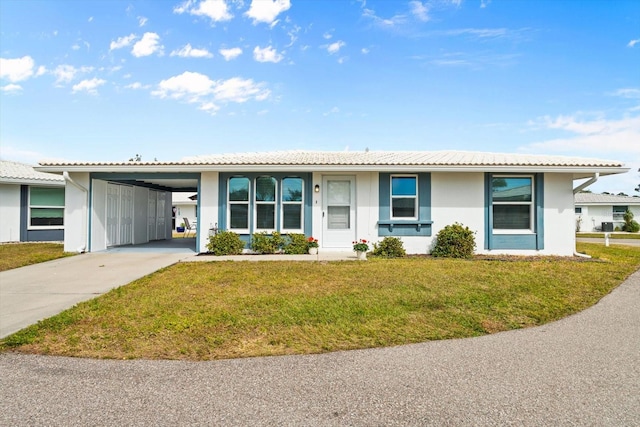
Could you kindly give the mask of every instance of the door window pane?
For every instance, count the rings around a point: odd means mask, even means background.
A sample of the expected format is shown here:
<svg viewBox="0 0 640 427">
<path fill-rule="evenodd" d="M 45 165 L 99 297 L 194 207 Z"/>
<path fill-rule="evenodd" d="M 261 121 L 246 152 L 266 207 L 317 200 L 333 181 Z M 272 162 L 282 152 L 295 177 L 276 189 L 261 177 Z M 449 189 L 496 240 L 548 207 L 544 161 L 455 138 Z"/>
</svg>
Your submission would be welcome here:
<svg viewBox="0 0 640 427">
<path fill-rule="evenodd" d="M 350 229 L 350 206 L 329 206 L 327 211 L 328 215 L 327 226 L 328 229 Z"/>
<path fill-rule="evenodd" d="M 350 205 L 351 199 L 350 200 L 351 194 L 350 181 L 341 181 L 331 180 L 327 182 L 328 189 L 327 198 L 328 205 Z"/>
</svg>

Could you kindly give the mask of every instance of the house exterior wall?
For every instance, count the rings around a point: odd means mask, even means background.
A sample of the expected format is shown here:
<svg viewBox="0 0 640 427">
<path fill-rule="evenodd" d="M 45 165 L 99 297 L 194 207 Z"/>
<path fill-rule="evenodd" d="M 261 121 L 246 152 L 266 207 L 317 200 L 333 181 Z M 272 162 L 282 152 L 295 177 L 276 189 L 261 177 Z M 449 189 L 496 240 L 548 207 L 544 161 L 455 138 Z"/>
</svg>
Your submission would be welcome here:
<svg viewBox="0 0 640 427">
<path fill-rule="evenodd" d="M 485 252 L 483 245 L 485 238 L 484 207 L 484 173 L 431 173 L 432 187 L 431 192 L 433 229 L 432 235 L 428 240 L 426 246 L 430 253 L 434 243 L 436 234 L 446 226 L 457 222 L 468 227 L 475 232 L 476 250 L 479 254 Z M 424 253 L 425 247 L 418 253 Z"/>
<path fill-rule="evenodd" d="M 0 198 L 2 202 L 0 205 L 0 242 L 16 242 L 20 241 L 20 185 L 14 184 L 0 184 Z"/>
<path fill-rule="evenodd" d="M 617 227 L 621 229 L 625 221 L 613 220 L 613 205 L 586 205 L 577 203 L 574 207 L 580 207 L 583 211 L 580 213 L 575 213 L 575 221 L 582 217 L 582 221 L 580 229 L 580 232 L 601 231 L 602 222 L 613 222 L 614 228 Z M 640 221 L 640 205 L 626 205 L 633 214 L 636 221 Z M 619 204 L 625 206 L 624 202 Z"/>
<path fill-rule="evenodd" d="M 209 229 L 218 226 L 219 211 L 220 201 L 223 196 L 219 194 L 219 181 L 220 177 L 218 172 L 203 172 L 200 177 L 198 202 L 196 208 L 198 211 L 197 219 L 198 217 L 196 246 L 200 252 L 207 252 L 206 246 L 208 243 Z M 177 217 L 176 222 L 179 222 Z"/>
<path fill-rule="evenodd" d="M 564 174 L 545 174 L 544 179 L 544 224 L 545 228 L 544 233 L 544 254 L 571 256 L 575 251 L 574 207 L 573 190 L 573 181 L 570 175 Z"/>
</svg>

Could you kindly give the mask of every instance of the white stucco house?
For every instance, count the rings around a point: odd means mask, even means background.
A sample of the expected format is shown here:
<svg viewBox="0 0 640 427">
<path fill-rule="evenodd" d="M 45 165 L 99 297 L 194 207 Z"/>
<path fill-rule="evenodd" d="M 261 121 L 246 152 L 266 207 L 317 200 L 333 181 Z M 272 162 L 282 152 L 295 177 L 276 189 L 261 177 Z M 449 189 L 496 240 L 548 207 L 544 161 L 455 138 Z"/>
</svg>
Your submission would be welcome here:
<svg viewBox="0 0 640 427">
<path fill-rule="evenodd" d="M 576 231 L 578 231 L 578 224 L 580 224 L 580 231 L 584 232 L 595 231 L 613 231 L 617 228 L 621 229 L 624 224 L 623 215 L 628 210 L 632 212 L 636 221 L 640 221 L 640 197 L 622 196 L 606 194 L 584 193 L 575 193 L 575 209 Z"/>
<path fill-rule="evenodd" d="M 142 243 L 157 239 L 171 239 L 172 192 L 197 193 L 198 228 L 194 250 L 205 253 L 210 227 L 238 232 L 247 243 L 254 232 L 302 233 L 319 239 L 320 251 L 350 251 L 354 240 L 362 238 L 375 242 L 386 236 L 400 237 L 408 253 L 429 253 L 438 230 L 456 221 L 476 231 L 477 253 L 573 255 L 575 249 L 574 214 L 574 194 L 599 178 L 628 171 L 623 164 L 613 161 L 551 156 L 440 151 L 436 152 L 324 152 L 289 151 L 214 155 L 188 158 L 178 162 L 132 162 L 112 163 L 90 162 L 44 163 L 37 169 L 44 172 L 64 174 L 66 178 L 65 233 L 65 250 L 101 251 L 111 246 Z"/>
<path fill-rule="evenodd" d="M 45 173 L 34 170 L 33 166 L 22 163 L 0 160 L 0 242 L 55 241 L 64 241 L 64 200 L 65 186 L 64 179 L 61 175 Z"/>
<path fill-rule="evenodd" d="M 175 230 L 182 225 L 185 217 L 192 225 L 197 223 L 197 194 L 176 192 L 177 193 L 172 193 L 172 214 L 173 216 L 172 221 L 173 229 Z"/>
</svg>

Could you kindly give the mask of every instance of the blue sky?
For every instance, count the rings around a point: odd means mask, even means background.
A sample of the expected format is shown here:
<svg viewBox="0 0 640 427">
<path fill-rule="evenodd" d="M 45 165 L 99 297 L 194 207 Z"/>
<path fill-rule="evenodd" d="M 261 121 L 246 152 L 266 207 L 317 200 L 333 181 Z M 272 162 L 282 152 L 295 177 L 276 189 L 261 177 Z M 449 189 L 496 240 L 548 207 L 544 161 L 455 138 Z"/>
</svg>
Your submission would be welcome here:
<svg viewBox="0 0 640 427">
<path fill-rule="evenodd" d="M 635 194 L 640 164 L 640 2 L 619 0 L 604 1 L 446 0 L 419 1 L 357 0 L 54 1 L 3 0 L 0 6 L 0 154 L 3 159 L 35 163 L 40 160 L 124 161 L 139 153 L 144 160 L 176 161 L 186 156 L 235 152 L 303 149 L 312 150 L 455 150 L 564 155 L 619 160 L 633 168 L 627 175 L 603 178 L 590 189 Z"/>
</svg>

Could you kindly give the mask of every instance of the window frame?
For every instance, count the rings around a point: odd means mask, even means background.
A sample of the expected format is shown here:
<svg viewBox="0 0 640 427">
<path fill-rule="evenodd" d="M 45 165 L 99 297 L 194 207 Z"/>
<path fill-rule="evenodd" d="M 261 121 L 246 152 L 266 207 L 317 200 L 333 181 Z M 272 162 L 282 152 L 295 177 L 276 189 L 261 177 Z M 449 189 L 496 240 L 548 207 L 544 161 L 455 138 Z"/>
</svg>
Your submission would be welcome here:
<svg viewBox="0 0 640 427">
<path fill-rule="evenodd" d="M 245 233 L 249 233 L 251 226 L 251 201 L 252 199 L 251 186 L 252 188 L 251 181 L 248 177 L 240 175 L 232 176 L 227 179 L 227 187 L 226 191 L 227 205 L 227 219 L 228 217 L 227 229 L 234 232 L 241 234 Z M 233 178 L 241 178 L 246 180 L 248 184 L 248 192 L 246 201 L 230 201 L 230 190 L 231 188 L 230 183 Z M 247 205 L 247 228 L 232 228 L 231 223 L 231 205 Z"/>
<path fill-rule="evenodd" d="M 28 186 L 27 202 L 28 206 L 27 213 L 27 230 L 50 230 L 63 229 L 65 225 L 65 187 L 41 186 L 34 185 L 36 186 Z M 32 209 L 61 209 L 62 213 L 62 224 L 58 225 L 32 225 Z M 48 190 L 61 190 L 63 197 L 62 205 L 32 205 L 32 190 L 33 188 Z"/>
<path fill-rule="evenodd" d="M 278 200 L 279 195 L 278 188 L 279 180 L 270 175 L 259 175 L 253 180 L 254 188 L 254 197 L 252 198 L 253 204 L 253 223 L 254 225 L 253 230 L 260 233 L 264 232 L 271 233 L 278 229 Z M 260 200 L 262 201 L 257 200 L 258 194 L 257 188 L 259 178 L 268 178 L 273 181 L 274 189 L 274 193 L 273 200 Z M 271 205 L 273 206 L 273 228 L 258 228 L 258 206 L 260 205 L 266 206 Z M 250 205 L 249 209 L 251 209 Z"/>
<path fill-rule="evenodd" d="M 389 178 L 389 216 L 390 220 L 406 220 L 410 221 L 419 219 L 419 179 L 417 174 L 391 174 Z M 393 178 L 413 178 L 415 182 L 415 195 L 411 196 L 405 195 L 400 195 L 394 196 L 393 191 Z M 393 215 L 393 203 L 394 199 L 401 199 L 399 198 L 406 199 L 412 198 L 414 202 L 414 215 L 410 217 L 397 217 Z"/>
<path fill-rule="evenodd" d="M 296 176 L 285 176 L 278 181 L 281 189 L 280 200 L 280 215 L 279 222 L 281 233 L 303 233 L 304 229 L 304 215 L 305 193 L 305 181 L 302 177 Z M 298 179 L 301 184 L 301 201 L 284 201 L 284 182 L 288 179 Z M 300 210 L 300 227 L 295 229 L 285 228 L 285 223 L 284 219 L 285 213 L 284 205 L 298 205 Z"/>
<path fill-rule="evenodd" d="M 495 174 L 491 176 L 490 183 L 491 202 L 492 218 L 490 229 L 493 234 L 536 234 L 536 188 L 535 189 L 536 182 L 535 175 L 531 174 Z M 513 178 L 529 178 L 531 185 L 531 201 L 496 201 L 493 197 L 494 192 L 493 179 L 500 178 L 506 179 Z M 505 229 L 495 228 L 495 215 L 494 206 L 520 206 L 527 205 L 529 208 L 529 228 Z"/>
</svg>

